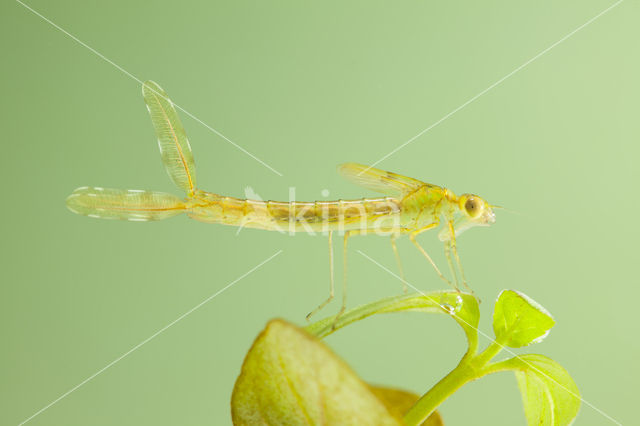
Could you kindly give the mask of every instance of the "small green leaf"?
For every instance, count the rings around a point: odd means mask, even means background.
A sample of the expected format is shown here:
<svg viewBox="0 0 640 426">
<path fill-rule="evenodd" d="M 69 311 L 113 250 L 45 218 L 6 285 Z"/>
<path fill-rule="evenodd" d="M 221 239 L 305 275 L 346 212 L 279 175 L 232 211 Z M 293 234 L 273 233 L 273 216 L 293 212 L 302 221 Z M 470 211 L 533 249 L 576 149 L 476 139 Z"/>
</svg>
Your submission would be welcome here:
<svg viewBox="0 0 640 426">
<path fill-rule="evenodd" d="M 563 426 L 571 424 L 577 415 L 581 402 L 578 388 L 566 370 L 556 362 L 545 356 L 534 354 L 530 354 L 513 358 L 502 362 L 504 366 L 514 370 L 522 396 L 526 418 L 529 426 Z"/>
<path fill-rule="evenodd" d="M 358 378 L 352 370 L 318 339 L 293 325 L 281 320 L 272 320 L 257 338 L 245 359 L 241 373 L 234 387 L 231 404 L 233 425 L 289 425 L 334 424 L 382 425 L 399 426 L 401 422 L 393 416 L 367 385 Z"/>
<path fill-rule="evenodd" d="M 496 338 L 501 344 L 511 347 L 516 348 L 539 342 L 544 339 L 555 322 L 551 315 L 540 305 L 522 293 L 510 290 L 504 290 L 500 294 L 494 308 L 493 319 L 493 327 Z"/>
</svg>

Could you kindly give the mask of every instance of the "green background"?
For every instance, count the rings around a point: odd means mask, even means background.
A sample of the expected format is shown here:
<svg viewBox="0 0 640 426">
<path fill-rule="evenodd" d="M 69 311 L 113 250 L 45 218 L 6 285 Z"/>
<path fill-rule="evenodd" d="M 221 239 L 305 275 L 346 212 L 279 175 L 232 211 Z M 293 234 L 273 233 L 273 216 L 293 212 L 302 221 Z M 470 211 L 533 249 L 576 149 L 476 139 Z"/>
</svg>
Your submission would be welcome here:
<svg viewBox="0 0 640 426">
<path fill-rule="evenodd" d="M 70 214 L 63 201 L 75 187 L 88 185 L 176 192 L 162 166 L 138 83 L 14 1 L 0 5 L 2 154 L 0 158 L 3 184 L 0 307 L 0 423 L 17 425 L 282 248 L 283 253 L 32 419 L 30 425 L 230 424 L 229 398 L 244 355 L 268 319 L 280 316 L 303 325 L 304 315 L 325 298 L 329 287 L 326 237 L 296 236 L 203 224 L 181 217 L 152 224 L 94 220 Z M 329 2 L 285 1 L 84 2 L 31 0 L 29 5 L 140 79 L 157 80 L 175 102 L 282 173 L 280 177 L 182 113 L 195 155 L 202 189 L 240 197 L 248 185 L 265 199 L 286 199 L 292 185 L 299 200 L 323 199 L 321 191 L 328 188 L 331 199 L 374 195 L 340 180 L 334 166 L 345 161 L 372 163 L 506 75 L 614 3 L 610 0 L 570 1 Z M 504 287 L 523 291 L 553 313 L 558 324 L 543 343 L 517 353 L 538 352 L 554 358 L 570 371 L 586 400 L 623 424 L 637 420 L 638 343 L 638 172 L 640 36 L 638 1 L 627 0 L 381 163 L 379 167 L 447 187 L 457 193 L 473 192 L 519 213 L 499 211 L 496 225 L 466 232 L 458 243 L 470 283 L 483 300 L 481 329 L 491 335 L 490 317 L 494 298 Z M 368 382 L 391 385 L 422 393 L 454 367 L 466 347 L 460 328 L 444 316 L 401 314 L 368 319 L 329 337 L 326 342 Z M 519 393 L 512 374 L 490 376 L 463 388 L 440 407 L 447 424 L 525 424 Z M 356 252 L 361 250 L 396 272 L 388 239 L 369 235 L 351 240 L 349 306 L 399 293 L 401 283 Z M 408 280 L 425 292 L 443 285 L 406 238 L 399 242 Z M 576 424 L 614 424 L 584 403 Z M 439 265 L 446 265 L 435 233 L 420 237 Z M 323 313 L 335 313 L 340 302 L 334 302 Z"/>
</svg>

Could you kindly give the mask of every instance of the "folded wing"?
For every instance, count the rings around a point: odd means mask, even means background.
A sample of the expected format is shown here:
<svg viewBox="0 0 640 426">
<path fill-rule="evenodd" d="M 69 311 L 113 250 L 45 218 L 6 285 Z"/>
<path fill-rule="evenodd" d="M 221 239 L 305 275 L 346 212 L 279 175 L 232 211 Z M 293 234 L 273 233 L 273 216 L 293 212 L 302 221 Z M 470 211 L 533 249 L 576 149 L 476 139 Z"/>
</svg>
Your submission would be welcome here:
<svg viewBox="0 0 640 426">
<path fill-rule="evenodd" d="M 151 191 L 113 189 L 94 187 L 83 187 L 75 190 L 67 199 L 67 207 L 75 213 L 91 217 L 107 219 L 115 219 L 135 221 L 150 221 L 164 219 L 184 212 L 185 205 L 179 198 L 171 194 Z"/>
<path fill-rule="evenodd" d="M 343 177 L 357 185 L 381 193 L 389 195 L 400 196 L 405 195 L 427 184 L 418 180 L 397 174 L 355 163 L 346 163 L 338 166 L 338 171 Z"/>
<path fill-rule="evenodd" d="M 146 81 L 143 86 L 143 96 L 151 117 L 152 122 L 156 132 L 163 162 L 170 177 L 174 183 L 188 194 L 192 194 L 196 185 L 194 157 L 190 145 L 173 103 L 159 85 L 152 81 Z"/>
</svg>

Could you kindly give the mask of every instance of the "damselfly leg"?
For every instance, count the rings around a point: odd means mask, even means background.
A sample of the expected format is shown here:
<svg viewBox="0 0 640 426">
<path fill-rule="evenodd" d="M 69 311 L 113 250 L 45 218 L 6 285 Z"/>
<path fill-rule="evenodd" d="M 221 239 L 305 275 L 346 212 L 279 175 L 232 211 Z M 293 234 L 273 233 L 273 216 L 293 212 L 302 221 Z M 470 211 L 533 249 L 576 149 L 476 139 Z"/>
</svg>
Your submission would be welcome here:
<svg viewBox="0 0 640 426">
<path fill-rule="evenodd" d="M 329 231 L 328 236 L 329 252 L 330 274 L 330 292 L 329 297 L 306 316 L 307 321 L 308 320 L 319 311 L 324 308 L 327 304 L 333 300 L 334 296 L 334 287 L 335 289 L 334 280 L 334 267 L 333 246 L 332 239 L 333 231 Z"/>
</svg>

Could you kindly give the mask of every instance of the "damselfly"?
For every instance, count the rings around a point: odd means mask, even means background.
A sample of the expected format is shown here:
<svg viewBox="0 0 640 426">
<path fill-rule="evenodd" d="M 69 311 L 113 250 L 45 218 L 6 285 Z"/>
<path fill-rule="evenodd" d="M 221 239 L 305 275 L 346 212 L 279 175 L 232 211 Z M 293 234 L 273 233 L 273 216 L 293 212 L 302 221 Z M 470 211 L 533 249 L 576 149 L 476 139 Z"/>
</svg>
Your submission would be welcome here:
<svg viewBox="0 0 640 426">
<path fill-rule="evenodd" d="M 392 247 L 402 275 L 402 268 L 396 244 L 397 237 L 406 234 L 435 270 L 440 278 L 458 290 L 459 274 L 463 285 L 469 289 L 458 254 L 455 237 L 473 226 L 486 226 L 496 221 L 492 206 L 479 196 L 471 194 L 456 195 L 448 189 L 397 174 L 354 163 L 342 164 L 338 169 L 343 176 L 362 187 L 384 194 L 384 197 L 349 200 L 305 202 L 284 202 L 243 199 L 220 195 L 201 190 L 197 187 L 194 160 L 190 145 L 173 103 L 156 83 L 148 80 L 143 86 L 143 95 L 155 129 L 163 163 L 172 181 L 187 194 L 185 200 L 170 194 L 156 191 L 109 189 L 97 187 L 84 187 L 76 189 L 67 199 L 67 206 L 73 212 L 95 218 L 149 221 L 164 219 L 183 213 L 198 221 L 259 229 L 295 232 L 327 232 L 329 239 L 330 279 L 330 296 L 306 317 L 308 318 L 332 300 L 334 296 L 333 259 L 332 238 L 334 232 L 343 233 L 343 285 L 342 306 L 337 318 L 344 312 L 346 305 L 346 258 L 348 237 L 355 234 L 374 234 L 390 236 Z M 453 284 L 445 277 L 432 259 L 415 238 L 420 234 L 443 224 L 438 236 L 444 244 L 446 257 L 454 280 Z"/>
</svg>

